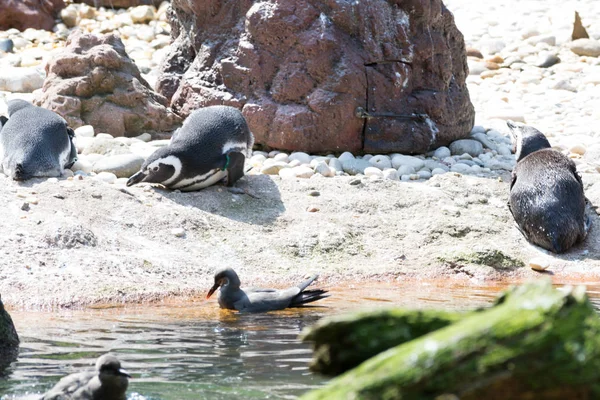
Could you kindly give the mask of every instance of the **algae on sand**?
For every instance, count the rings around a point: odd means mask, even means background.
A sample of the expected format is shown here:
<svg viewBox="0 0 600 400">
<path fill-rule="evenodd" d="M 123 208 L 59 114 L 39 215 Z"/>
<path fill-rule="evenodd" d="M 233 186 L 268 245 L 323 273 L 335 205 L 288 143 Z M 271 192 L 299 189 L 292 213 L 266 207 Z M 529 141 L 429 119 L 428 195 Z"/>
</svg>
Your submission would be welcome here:
<svg viewBox="0 0 600 400">
<path fill-rule="evenodd" d="M 504 295 L 491 308 L 470 314 L 449 325 L 392 348 L 379 354 L 333 380 L 323 388 L 307 393 L 301 399 L 358 399 L 415 400 L 440 398 L 445 395 L 463 400 L 537 399 L 600 398 L 600 319 L 587 298 L 584 287 L 555 290 L 548 279 L 514 288 Z M 378 336 L 373 336 L 370 340 L 377 340 Z"/>
</svg>

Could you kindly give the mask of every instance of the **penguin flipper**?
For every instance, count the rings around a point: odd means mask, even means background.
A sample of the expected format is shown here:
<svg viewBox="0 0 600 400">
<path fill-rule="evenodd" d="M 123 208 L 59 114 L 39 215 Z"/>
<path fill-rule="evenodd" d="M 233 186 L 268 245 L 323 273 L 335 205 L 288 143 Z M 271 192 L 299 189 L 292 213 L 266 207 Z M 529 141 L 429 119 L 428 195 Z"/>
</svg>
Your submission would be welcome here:
<svg viewBox="0 0 600 400">
<path fill-rule="evenodd" d="M 228 175 L 227 180 L 227 186 L 233 186 L 234 183 L 242 177 L 244 176 L 245 155 L 240 152 L 232 151 L 226 154 L 229 158 L 229 162 L 227 166 Z"/>
<path fill-rule="evenodd" d="M 0 130 L 1 128 L 8 120 L 9 119 L 5 116 L 0 116 Z"/>
<path fill-rule="evenodd" d="M 71 147 L 71 149 L 67 162 L 64 167 L 66 169 L 70 169 L 73 165 L 78 159 L 77 154 L 77 149 L 73 142 L 73 138 L 75 137 L 74 130 L 69 127 L 67 127 L 67 131 L 69 139 L 69 143 Z"/>
</svg>

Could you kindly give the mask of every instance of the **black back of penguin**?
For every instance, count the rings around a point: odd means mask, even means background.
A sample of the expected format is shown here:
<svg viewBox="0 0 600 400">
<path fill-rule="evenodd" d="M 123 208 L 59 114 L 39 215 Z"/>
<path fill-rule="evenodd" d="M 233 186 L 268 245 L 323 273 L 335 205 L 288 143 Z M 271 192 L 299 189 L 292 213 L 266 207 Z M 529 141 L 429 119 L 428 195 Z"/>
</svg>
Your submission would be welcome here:
<svg viewBox="0 0 600 400">
<path fill-rule="evenodd" d="M 7 166 L 11 171 L 18 170 L 24 180 L 34 176 L 59 176 L 65 166 L 73 162 L 72 146 L 66 121 L 54 112 L 31 104 L 22 100 L 14 100 L 8 103 L 9 118 L 4 124 L 0 133 L 0 138 L 3 150 L 3 165 Z"/>
<path fill-rule="evenodd" d="M 556 253 L 564 252 L 578 242 L 585 239 L 589 225 L 589 220 L 586 214 L 586 203 L 582 183 L 573 161 L 561 153 L 549 148 L 533 149 L 529 148 L 525 155 L 518 162 L 513 172 L 509 203 L 512 214 L 521 231 L 528 240 L 541 247 Z"/>
<path fill-rule="evenodd" d="M 245 144 L 245 151 L 251 151 L 253 139 L 246 122 L 240 111 L 234 107 L 224 106 L 211 106 L 193 111 L 185 121 L 182 127 L 178 130 L 169 146 L 176 153 L 184 165 L 191 166 L 189 173 L 194 174 L 207 172 L 223 160 L 223 154 L 232 149 L 236 148 L 241 144 Z M 187 173 L 184 168 L 183 174 Z"/>
</svg>

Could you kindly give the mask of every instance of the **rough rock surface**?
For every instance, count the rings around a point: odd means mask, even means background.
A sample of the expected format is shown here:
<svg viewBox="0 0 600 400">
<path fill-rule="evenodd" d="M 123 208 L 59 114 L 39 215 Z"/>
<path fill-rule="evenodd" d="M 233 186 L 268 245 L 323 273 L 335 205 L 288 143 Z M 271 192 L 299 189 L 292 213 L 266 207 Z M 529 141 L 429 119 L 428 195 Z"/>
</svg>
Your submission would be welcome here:
<svg viewBox="0 0 600 400">
<path fill-rule="evenodd" d="M 18 351 L 19 339 L 11 318 L 5 308 L 0 297 L 0 371 L 7 366 L 16 358 Z"/>
<path fill-rule="evenodd" d="M 7 30 L 13 28 L 23 31 L 28 28 L 52 30 L 59 12 L 65 5 L 64 0 L 0 0 L 0 30 Z"/>
<path fill-rule="evenodd" d="M 233 193 L 219 184 L 198 192 L 180 193 L 141 186 L 108 185 L 91 178 L 58 181 L 37 179 L 20 184 L 0 175 L 0 219 L 4 226 L 0 233 L 0 291 L 6 304 L 13 306 L 71 306 L 108 302 L 130 302 L 162 298 L 172 295 L 205 295 L 212 282 L 214 270 L 225 265 L 235 268 L 247 286 L 284 286 L 312 273 L 319 273 L 322 284 L 359 281 L 432 280 L 478 285 L 487 280 L 511 280 L 528 279 L 539 274 L 525 265 L 529 259 L 540 256 L 540 251 L 530 246 L 517 229 L 506 205 L 510 179 L 508 172 L 503 180 L 447 174 L 435 176 L 426 182 L 373 181 L 368 178 L 348 177 L 301 179 L 285 179 L 263 175 L 249 175 L 238 182 Z M 546 255 L 555 284 L 582 280 L 596 281 L 600 275 L 600 217 L 593 215 L 593 227 L 586 242 L 555 258 Z M 593 204 L 600 204 L 600 174 L 585 173 L 586 195 Z M 38 201 L 23 212 L 21 205 L 34 192 Z M 186 237 L 177 237 L 170 232 L 182 228 Z"/>
<path fill-rule="evenodd" d="M 137 6 L 142 5 L 153 5 L 158 7 L 164 0 L 75 0 L 74 3 L 85 3 L 89 5 L 97 8 L 101 7 L 116 8 L 128 8 Z"/>
<path fill-rule="evenodd" d="M 316 152 L 335 150 L 420 153 L 466 136 L 473 125 L 474 112 L 465 83 L 467 67 L 463 37 L 455 26 L 453 17 L 440 0 L 344 2 L 329 0 L 289 0 L 277 1 L 201 0 L 195 1 L 173 0 L 170 19 L 174 41 L 161 68 L 162 72 L 157 82 L 157 90 L 170 99 L 173 108 L 185 116 L 198 107 L 216 104 L 227 104 L 241 108 L 259 144 L 275 148 Z M 372 114 L 426 114 L 428 118 L 414 120 L 377 116 L 368 119 L 357 116 L 358 106 Z"/>
<path fill-rule="evenodd" d="M 38 105 L 53 110 L 65 118 L 71 127 L 76 128 L 83 125 L 93 125 L 97 132 L 105 132 L 115 136 L 136 136 L 145 132 L 163 132 L 173 130 L 180 121 L 179 117 L 166 107 L 167 101 L 163 96 L 154 92 L 143 78 L 134 62 L 129 58 L 119 37 L 115 34 L 99 35 L 85 34 L 76 29 L 69 38 L 65 50 L 47 63 L 46 68 L 47 76 L 41 92 L 37 95 L 34 102 Z"/>
</svg>

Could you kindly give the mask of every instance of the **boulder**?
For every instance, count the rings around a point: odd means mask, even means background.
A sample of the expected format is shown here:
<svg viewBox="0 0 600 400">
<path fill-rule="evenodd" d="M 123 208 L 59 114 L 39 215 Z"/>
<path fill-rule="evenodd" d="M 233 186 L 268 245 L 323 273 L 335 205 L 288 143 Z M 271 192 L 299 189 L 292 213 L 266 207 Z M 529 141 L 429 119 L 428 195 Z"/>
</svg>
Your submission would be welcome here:
<svg viewBox="0 0 600 400">
<path fill-rule="evenodd" d="M 18 353 L 19 339 L 13 323 L 11 317 L 5 309 L 0 297 L 0 371 L 9 365 L 13 361 L 15 360 Z"/>
<path fill-rule="evenodd" d="M 7 30 L 13 28 L 23 31 L 28 28 L 41 29 L 51 31 L 55 23 L 55 21 L 61 9 L 65 8 L 65 2 L 62 0 L 0 0 L 0 30 Z"/>
<path fill-rule="evenodd" d="M 468 136 L 474 120 L 474 111 L 465 82 L 468 73 L 463 36 L 456 27 L 453 17 L 440 0 L 344 2 L 329 0 L 287 0 L 254 2 L 247 0 L 173 0 L 169 19 L 172 27 L 173 42 L 161 67 L 161 74 L 157 81 L 157 90 L 168 98 L 173 109 L 185 116 L 196 108 L 216 104 L 225 104 L 241 108 L 258 143 L 273 148 L 310 152 L 345 151 L 420 153 Z"/>
<path fill-rule="evenodd" d="M 129 58 L 119 37 L 114 34 L 101 35 L 85 34 L 76 29 L 68 38 L 65 49 L 49 61 L 46 66 L 47 77 L 40 92 L 36 96 L 34 103 L 56 112 L 65 118 L 71 127 L 75 128 L 85 125 L 92 125 L 97 131 L 106 132 L 114 136 L 137 136 L 146 132 L 163 132 L 175 130 L 181 119 L 167 107 L 167 101 L 162 95 L 155 93 L 141 75 L 133 60 Z"/>
</svg>

